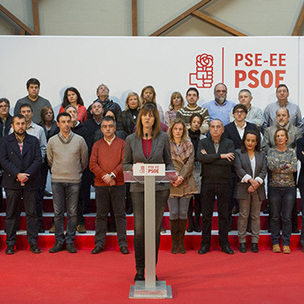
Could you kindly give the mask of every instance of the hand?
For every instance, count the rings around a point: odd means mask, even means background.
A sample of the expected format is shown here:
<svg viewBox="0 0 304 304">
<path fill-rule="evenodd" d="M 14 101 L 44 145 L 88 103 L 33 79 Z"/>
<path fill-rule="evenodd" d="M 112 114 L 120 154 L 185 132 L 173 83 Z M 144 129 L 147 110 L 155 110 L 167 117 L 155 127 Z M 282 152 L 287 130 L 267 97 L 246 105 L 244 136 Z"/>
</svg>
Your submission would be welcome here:
<svg viewBox="0 0 304 304">
<path fill-rule="evenodd" d="M 235 159 L 234 153 L 230 152 L 228 153 L 219 155 L 222 157 L 220 158 L 225 158 L 230 162 Z"/>
<path fill-rule="evenodd" d="M 249 181 L 251 185 L 254 189 L 256 189 L 260 186 L 259 182 L 252 178 L 250 179 L 249 180 Z"/>
<path fill-rule="evenodd" d="M 201 152 L 203 154 L 207 154 L 206 150 L 204 149 L 202 149 Z"/>
<path fill-rule="evenodd" d="M 114 186 L 116 183 L 114 179 L 112 179 L 112 180 L 109 184 L 110 186 Z"/>
<path fill-rule="evenodd" d="M 113 180 L 111 176 L 109 175 L 111 174 L 107 174 L 103 176 L 102 179 L 106 184 L 111 184 L 109 183 Z"/>
<path fill-rule="evenodd" d="M 255 192 L 255 189 L 251 186 L 249 186 L 249 188 L 247 190 L 248 193 L 251 194 Z"/>
<path fill-rule="evenodd" d="M 27 181 L 28 181 L 30 174 L 24 173 L 18 173 L 17 176 L 17 181 L 18 181 L 22 184 L 23 184 Z"/>
</svg>

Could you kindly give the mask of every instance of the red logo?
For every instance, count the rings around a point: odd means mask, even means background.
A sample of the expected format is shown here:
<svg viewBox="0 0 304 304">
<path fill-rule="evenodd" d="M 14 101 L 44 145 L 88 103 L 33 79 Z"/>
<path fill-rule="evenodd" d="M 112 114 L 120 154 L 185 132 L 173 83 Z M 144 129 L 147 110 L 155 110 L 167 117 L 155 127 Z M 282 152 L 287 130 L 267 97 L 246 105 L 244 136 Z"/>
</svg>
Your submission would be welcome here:
<svg viewBox="0 0 304 304">
<path fill-rule="evenodd" d="M 209 54 L 205 54 L 198 55 L 196 58 L 196 73 L 190 73 L 189 76 L 189 83 L 190 85 L 194 85 L 198 88 L 211 88 L 213 83 L 213 56 Z"/>
</svg>

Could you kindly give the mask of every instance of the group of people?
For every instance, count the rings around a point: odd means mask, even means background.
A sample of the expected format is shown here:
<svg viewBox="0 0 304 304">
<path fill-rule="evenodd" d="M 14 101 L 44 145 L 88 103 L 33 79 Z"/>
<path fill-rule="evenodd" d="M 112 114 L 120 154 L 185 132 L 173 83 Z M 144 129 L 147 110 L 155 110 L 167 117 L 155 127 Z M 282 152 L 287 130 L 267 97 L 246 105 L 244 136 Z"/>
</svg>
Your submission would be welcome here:
<svg viewBox="0 0 304 304">
<path fill-rule="evenodd" d="M 277 101 L 268 105 L 264 111 L 251 105 L 253 98 L 249 89 L 243 89 L 238 93 L 239 104 L 227 100 L 227 85 L 220 83 L 214 86 L 214 100 L 199 106 L 199 91 L 191 86 L 186 93 L 187 106 L 180 92 L 172 93 L 168 112 L 164 112 L 156 100 L 156 93 L 152 86 L 143 87 L 140 97 L 135 91 L 128 94 L 124 111 L 110 99 L 108 86 L 101 84 L 97 89 L 97 99 L 86 109 L 79 91 L 72 87 L 66 89 L 56 122 L 50 102 L 39 95 L 40 82 L 32 77 L 27 83 L 28 96 L 17 100 L 13 117 L 9 114 L 10 104 L 6 98 L 0 99 L 0 124 L 1 138 L 0 147 L 1 185 L 6 191 L 6 209 L 5 226 L 7 248 L 5 254 L 14 254 L 20 214 L 20 202 L 23 197 L 26 214 L 28 242 L 33 253 L 40 253 L 37 243 L 38 233 L 44 231 L 42 219 L 43 200 L 48 172 L 50 169 L 53 199 L 55 244 L 48 252 L 55 253 L 66 249 L 71 253 L 77 252 L 74 242 L 76 232 L 86 233 L 84 214 L 89 212 L 90 188 L 94 183 L 97 210 L 95 244 L 92 254 L 98 254 L 104 250 L 107 228 L 107 216 L 111 209 L 116 226 L 121 254 L 129 254 L 126 235 L 126 209 L 134 213 L 134 242 L 136 266 L 135 280 L 144 280 L 145 259 L 144 248 L 144 188 L 142 183 L 125 184 L 123 171 L 132 171 L 134 163 L 165 163 L 167 170 L 176 170 L 176 176 L 168 183 L 157 183 L 156 188 L 156 258 L 159 246 L 163 215 L 168 202 L 173 254 L 186 253 L 184 242 L 185 231 L 202 232 L 202 242 L 198 254 L 206 254 L 211 248 L 211 222 L 216 200 L 219 220 L 219 243 L 224 254 L 233 254 L 228 238 L 232 213 L 239 212 L 238 224 L 239 250 L 243 253 L 247 252 L 246 241 L 247 230 L 251 231 L 251 252 L 258 252 L 261 204 L 266 198 L 266 187 L 270 209 L 270 227 L 273 251 L 280 252 L 280 215 L 282 214 L 282 240 L 284 253 L 290 253 L 290 240 L 294 213 L 297 226 L 296 191 L 297 160 L 304 164 L 304 147 L 302 116 L 298 106 L 288 101 L 288 88 L 283 83 L 276 88 Z M 301 170 L 298 184 L 304 199 L 304 165 Z M 67 212 L 67 227 L 64 235 L 64 216 L 65 204 Z M 301 242 L 304 247 L 304 232 L 302 227 Z M 200 213 L 203 220 L 200 227 Z"/>
</svg>

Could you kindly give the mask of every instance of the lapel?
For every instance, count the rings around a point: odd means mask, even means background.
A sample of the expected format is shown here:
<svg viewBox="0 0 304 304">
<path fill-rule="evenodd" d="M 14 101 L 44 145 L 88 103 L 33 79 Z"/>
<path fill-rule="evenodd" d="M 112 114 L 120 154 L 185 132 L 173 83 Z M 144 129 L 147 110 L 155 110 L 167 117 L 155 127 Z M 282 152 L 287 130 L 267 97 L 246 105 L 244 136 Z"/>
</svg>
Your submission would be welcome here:
<svg viewBox="0 0 304 304">
<path fill-rule="evenodd" d="M 29 137 L 26 133 L 25 138 L 23 142 L 22 157 L 24 157 L 30 148 L 32 143 L 30 142 Z"/>
<path fill-rule="evenodd" d="M 148 158 L 148 161 L 152 159 L 152 155 L 153 156 L 157 146 L 160 133 L 155 139 L 153 137 L 152 140 L 152 147 L 151 152 Z"/>
<path fill-rule="evenodd" d="M 21 155 L 19 146 L 16 138 L 14 133 L 13 132 L 10 136 L 9 134 L 9 140 L 11 144 L 13 151 L 14 149 L 15 155 L 16 155 L 20 158 L 22 158 L 22 155 Z"/>
<path fill-rule="evenodd" d="M 232 121 L 232 127 L 233 137 L 231 138 L 237 138 L 241 141 L 242 140 L 240 136 L 236 126 L 234 121 L 233 123 Z"/>
<path fill-rule="evenodd" d="M 256 164 L 255 173 L 255 177 L 257 177 L 258 176 L 261 169 L 261 165 L 263 164 L 261 156 L 262 156 L 262 153 L 256 152 L 255 154 Z"/>
<path fill-rule="evenodd" d="M 242 154 L 244 157 L 246 163 L 249 169 L 251 177 L 252 175 L 253 177 L 253 174 L 251 164 L 248 153 L 246 152 L 247 153 L 242 153 Z M 255 161 L 257 164 L 256 154 L 255 156 Z M 256 168 L 257 170 L 257 167 Z"/>
<path fill-rule="evenodd" d="M 135 138 L 135 147 L 137 147 L 137 151 L 139 154 L 141 160 L 142 158 L 145 162 L 147 159 L 144 154 L 142 146 L 142 139 L 137 137 L 136 135 Z"/>
</svg>

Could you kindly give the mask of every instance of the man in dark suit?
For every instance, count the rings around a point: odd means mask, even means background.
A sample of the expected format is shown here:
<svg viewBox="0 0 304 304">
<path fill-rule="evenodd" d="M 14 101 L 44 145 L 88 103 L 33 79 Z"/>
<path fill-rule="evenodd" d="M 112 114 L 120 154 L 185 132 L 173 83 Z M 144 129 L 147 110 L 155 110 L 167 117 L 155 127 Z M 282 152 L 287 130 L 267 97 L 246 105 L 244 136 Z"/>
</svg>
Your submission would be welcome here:
<svg viewBox="0 0 304 304">
<path fill-rule="evenodd" d="M 39 178 L 39 172 L 42 160 L 39 142 L 37 138 L 26 133 L 26 121 L 24 115 L 18 114 L 13 117 L 12 126 L 14 133 L 1 139 L 0 146 L 0 163 L 4 171 L 2 185 L 5 189 L 6 193 L 6 206 L 5 229 L 7 236 L 6 241 L 7 245 L 6 254 L 13 254 L 16 241 L 16 229 L 19 225 L 20 211 L 20 201 L 23 196 L 26 215 L 27 229 L 27 236 L 31 251 L 34 253 L 41 253 L 37 246 L 38 234 L 36 207 L 36 203 L 38 198 Z"/>
<path fill-rule="evenodd" d="M 246 106 L 242 104 L 238 104 L 234 106 L 232 113 L 233 113 L 234 121 L 230 123 L 225 126 L 224 137 L 225 137 L 233 141 L 235 149 L 241 149 L 241 142 L 245 131 L 249 130 L 253 130 L 257 131 L 257 128 L 255 124 L 246 121 L 248 110 Z M 229 211 L 230 216 L 239 212 L 239 208 L 238 203 L 236 199 L 234 199 L 234 193 L 236 189 L 237 179 L 234 167 L 232 167 L 231 184 L 231 188 L 233 189 L 231 193 L 231 201 Z"/>
<path fill-rule="evenodd" d="M 234 162 L 234 145 L 232 141 L 222 136 L 224 132 L 224 127 L 222 121 L 218 119 L 214 119 L 210 125 L 210 137 L 200 140 L 198 147 L 197 156 L 202 165 L 202 215 L 202 240 L 201 247 L 198 252 L 200 254 L 204 254 L 210 251 L 211 241 L 211 226 L 213 210 L 215 201 L 215 197 L 217 197 L 217 203 L 219 219 L 219 241 L 222 251 L 229 255 L 234 253 L 230 246 L 228 239 L 229 223 L 229 208 L 231 188 L 231 167 Z"/>
</svg>

